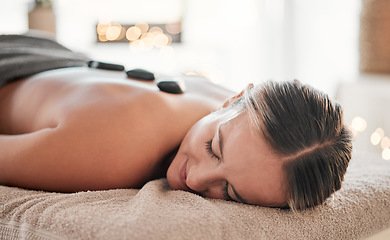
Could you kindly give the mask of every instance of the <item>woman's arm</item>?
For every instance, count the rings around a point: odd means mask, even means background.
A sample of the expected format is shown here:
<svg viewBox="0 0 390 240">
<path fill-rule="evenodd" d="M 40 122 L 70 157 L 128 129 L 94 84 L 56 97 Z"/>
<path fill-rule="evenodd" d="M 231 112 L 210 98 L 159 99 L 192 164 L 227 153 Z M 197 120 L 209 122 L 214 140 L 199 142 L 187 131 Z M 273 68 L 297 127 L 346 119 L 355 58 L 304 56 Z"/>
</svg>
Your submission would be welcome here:
<svg viewBox="0 0 390 240">
<path fill-rule="evenodd" d="M 132 187 L 136 187 L 142 175 L 135 173 L 144 171 L 145 164 L 140 164 L 142 159 L 138 155 L 124 157 L 123 151 L 119 151 L 111 146 L 116 144 L 111 142 L 104 144 L 98 143 L 106 139 L 94 137 L 92 133 L 83 132 L 81 128 L 73 126 L 66 128 L 48 128 L 27 134 L 13 135 L 0 135 L 0 184 L 25 188 L 51 191 L 68 192 L 73 192 L 83 190 L 91 190 Z M 113 148 L 107 151 L 103 148 Z M 134 161 L 129 160 L 133 157 Z"/>
<path fill-rule="evenodd" d="M 51 147 L 50 144 L 50 139 L 55 133 L 56 129 L 44 129 L 31 133 L 16 135 L 0 135 L 0 184 L 11 185 L 27 180 L 32 182 L 37 181 L 40 175 L 34 179 L 29 179 L 34 172 L 44 172 L 44 167 L 40 166 L 33 166 L 36 162 L 43 158 L 44 151 L 43 146 Z"/>
</svg>

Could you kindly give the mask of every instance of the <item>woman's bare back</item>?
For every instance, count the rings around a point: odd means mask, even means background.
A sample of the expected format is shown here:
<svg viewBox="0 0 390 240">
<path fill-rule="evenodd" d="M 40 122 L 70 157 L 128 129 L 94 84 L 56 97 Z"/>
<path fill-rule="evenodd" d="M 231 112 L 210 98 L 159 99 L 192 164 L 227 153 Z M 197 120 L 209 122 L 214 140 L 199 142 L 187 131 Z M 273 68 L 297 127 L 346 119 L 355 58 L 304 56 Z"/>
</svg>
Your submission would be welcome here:
<svg viewBox="0 0 390 240">
<path fill-rule="evenodd" d="M 7 85 L 0 90 L 0 184 L 53 191 L 72 191 L 132 187 L 140 187 L 147 181 L 160 175 L 168 155 L 177 148 L 186 133 L 193 124 L 201 118 L 222 105 L 224 99 L 232 95 L 232 92 L 210 83 L 203 79 L 185 79 L 188 91 L 182 95 L 161 93 L 154 84 L 126 79 L 123 73 L 81 68 L 70 68 L 45 72 Z"/>
</svg>

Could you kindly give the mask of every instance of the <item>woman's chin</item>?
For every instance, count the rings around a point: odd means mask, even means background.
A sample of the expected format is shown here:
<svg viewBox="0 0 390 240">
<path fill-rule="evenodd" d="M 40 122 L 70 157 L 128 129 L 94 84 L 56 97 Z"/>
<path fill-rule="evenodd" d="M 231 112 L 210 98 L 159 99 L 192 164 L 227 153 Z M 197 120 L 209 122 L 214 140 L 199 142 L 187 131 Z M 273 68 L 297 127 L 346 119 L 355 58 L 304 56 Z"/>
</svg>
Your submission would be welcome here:
<svg viewBox="0 0 390 240">
<path fill-rule="evenodd" d="M 176 185 L 173 179 L 173 172 L 172 172 L 173 170 L 172 165 L 168 168 L 167 172 L 167 176 L 166 174 L 167 180 L 169 185 L 172 190 L 178 190 L 178 188 L 177 183 Z"/>
</svg>

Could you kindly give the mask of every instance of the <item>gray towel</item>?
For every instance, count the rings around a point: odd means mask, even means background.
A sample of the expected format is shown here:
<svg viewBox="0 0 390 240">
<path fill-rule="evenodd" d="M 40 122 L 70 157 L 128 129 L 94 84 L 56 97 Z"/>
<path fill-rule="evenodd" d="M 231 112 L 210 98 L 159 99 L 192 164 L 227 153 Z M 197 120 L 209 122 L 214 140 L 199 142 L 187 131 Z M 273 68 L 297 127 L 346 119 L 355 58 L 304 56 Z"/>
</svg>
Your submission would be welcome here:
<svg viewBox="0 0 390 240">
<path fill-rule="evenodd" d="M 43 71 L 61 68 L 72 67 L 78 67 L 87 66 L 90 59 L 82 54 L 73 52 L 53 40 L 43 36 L 21 35 L 0 35 L 0 87 L 12 81 L 38 73 Z"/>
</svg>

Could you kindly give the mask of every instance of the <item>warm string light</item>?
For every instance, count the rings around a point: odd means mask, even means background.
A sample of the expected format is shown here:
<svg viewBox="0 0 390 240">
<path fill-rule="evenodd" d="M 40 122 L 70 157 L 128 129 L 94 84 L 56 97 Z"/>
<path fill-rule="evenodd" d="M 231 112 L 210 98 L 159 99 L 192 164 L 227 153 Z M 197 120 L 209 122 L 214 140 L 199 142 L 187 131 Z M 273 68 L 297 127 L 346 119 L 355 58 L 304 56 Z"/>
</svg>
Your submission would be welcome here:
<svg viewBox="0 0 390 240">
<path fill-rule="evenodd" d="M 370 143 L 375 146 L 379 144 L 382 150 L 382 158 L 385 160 L 390 160 L 390 138 L 386 136 L 384 131 L 382 128 L 378 128 L 371 134 L 370 139 Z M 367 122 L 361 117 L 357 116 L 352 119 L 352 121 L 350 127 L 351 130 L 353 135 L 355 136 L 359 133 L 363 132 L 366 128 L 367 126 Z"/>
<path fill-rule="evenodd" d="M 382 154 L 382 158 L 386 160 L 390 160 L 390 149 L 389 148 L 385 148 L 384 150 L 383 148 Z"/>
<path fill-rule="evenodd" d="M 381 128 L 377 128 L 371 135 L 370 139 L 372 144 L 375 145 L 380 145 L 382 150 L 382 158 L 386 160 L 390 160 L 390 138 L 386 136 L 385 135 L 384 130 Z"/>
<path fill-rule="evenodd" d="M 164 33 L 163 29 L 161 27 L 157 26 L 150 27 L 147 23 L 138 23 L 126 29 L 126 28 L 119 24 L 103 23 L 99 23 L 96 30 L 97 32 L 99 41 L 103 42 L 112 41 L 116 41 L 121 40 L 125 38 L 129 42 L 130 46 L 130 50 L 134 52 L 140 52 L 147 51 L 151 50 L 156 47 L 163 51 L 172 43 L 172 38 L 170 34 L 179 34 L 181 31 L 181 24 L 177 23 L 167 24 L 164 26 L 168 34 Z"/>
<path fill-rule="evenodd" d="M 356 134 L 362 132 L 366 129 L 367 125 L 367 123 L 362 117 L 356 116 L 358 117 L 354 117 L 351 123 L 351 127 L 352 131 Z"/>
</svg>

